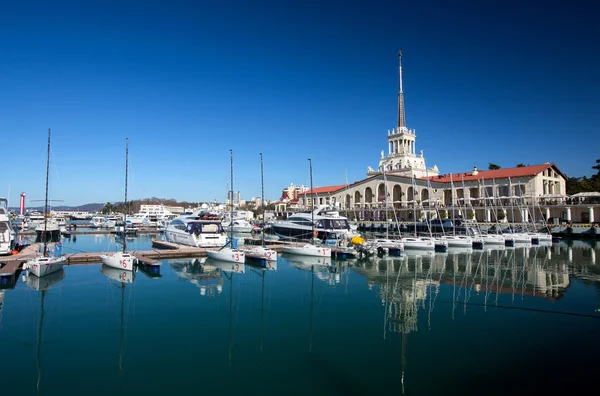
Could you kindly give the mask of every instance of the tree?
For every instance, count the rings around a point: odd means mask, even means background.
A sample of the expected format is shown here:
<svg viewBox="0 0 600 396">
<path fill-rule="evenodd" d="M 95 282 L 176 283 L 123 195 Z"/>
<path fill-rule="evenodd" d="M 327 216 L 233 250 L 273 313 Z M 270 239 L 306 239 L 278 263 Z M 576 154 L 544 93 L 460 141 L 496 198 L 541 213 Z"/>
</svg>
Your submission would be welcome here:
<svg viewBox="0 0 600 396">
<path fill-rule="evenodd" d="M 525 167 L 526 165 L 522 163 L 520 163 L 516 165 L 517 169 L 519 167 Z"/>
<path fill-rule="evenodd" d="M 489 171 L 490 170 L 494 170 L 501 169 L 500 165 L 494 164 L 490 162 L 488 166 Z"/>
<path fill-rule="evenodd" d="M 596 161 L 596 165 L 591 167 L 593 168 L 591 169 L 594 169 L 598 171 L 598 173 L 591 178 L 595 177 L 600 176 L 600 159 L 597 159 Z"/>
</svg>

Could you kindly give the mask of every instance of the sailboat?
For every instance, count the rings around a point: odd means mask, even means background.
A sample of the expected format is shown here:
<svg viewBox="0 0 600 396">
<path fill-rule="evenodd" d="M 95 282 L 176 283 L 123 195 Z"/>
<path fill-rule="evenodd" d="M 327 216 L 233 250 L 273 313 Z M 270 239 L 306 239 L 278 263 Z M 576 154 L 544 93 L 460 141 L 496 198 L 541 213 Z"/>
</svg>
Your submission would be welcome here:
<svg viewBox="0 0 600 396">
<path fill-rule="evenodd" d="M 51 274 L 58 271 L 63 268 L 64 264 L 66 261 L 66 257 L 49 256 L 47 235 L 42 235 L 44 243 L 43 251 L 43 255 L 29 260 L 24 264 L 23 269 L 29 269 L 35 276 L 39 277 Z M 48 132 L 47 159 L 45 197 L 44 222 L 44 230 L 48 230 L 48 193 L 49 173 L 50 153 L 51 131 L 49 127 Z"/>
<path fill-rule="evenodd" d="M 254 247 L 245 249 L 246 258 L 257 260 L 265 263 L 275 261 L 277 260 L 277 252 L 274 250 L 266 247 L 265 238 L 265 234 L 266 233 L 262 232 L 262 242 L 261 246 Z M 264 179 L 263 158 L 262 153 L 260 153 L 261 167 L 261 206 L 263 209 L 263 220 L 264 218 Z"/>
<path fill-rule="evenodd" d="M 327 257 L 331 257 L 331 248 L 318 246 L 315 246 L 314 243 L 306 244 L 300 246 L 285 246 L 280 249 L 286 253 L 307 256 Z M 309 158 L 310 170 L 311 198 L 311 212 L 312 216 L 311 223 L 313 235 L 316 237 L 317 235 L 314 228 L 315 227 L 314 216 L 314 200 L 312 196 L 313 192 L 312 173 L 312 160 Z"/>
<path fill-rule="evenodd" d="M 126 244 L 126 239 L 125 236 L 122 240 L 123 247 L 121 252 L 117 252 L 111 255 L 101 255 L 100 257 L 103 264 L 110 267 L 128 271 L 132 271 L 134 264 L 137 259 L 136 257 L 126 252 L 127 249 Z M 127 203 L 128 159 L 128 137 L 126 140 L 126 161 L 125 184 L 125 215 L 124 219 L 126 225 L 127 209 Z"/>
<path fill-rule="evenodd" d="M 245 263 L 245 252 L 241 250 L 234 249 L 233 244 L 233 227 L 230 227 L 230 237 L 228 243 L 232 247 L 227 247 L 227 244 L 219 250 L 208 250 L 207 253 L 208 257 L 218 260 L 237 263 L 241 264 Z M 231 209 L 230 216 L 233 220 L 233 208 L 234 204 L 233 199 L 233 194 L 234 190 L 233 185 L 233 152 L 234 151 L 230 150 L 230 159 L 231 197 Z"/>
<path fill-rule="evenodd" d="M 64 270 L 54 271 L 52 274 L 42 278 L 35 276 L 27 276 L 26 282 L 30 288 L 36 291 L 41 291 L 40 306 L 40 315 L 38 323 L 37 340 L 36 360 L 38 377 L 36 387 L 37 393 L 39 394 L 41 382 L 41 353 L 42 335 L 44 316 L 44 303 L 46 294 L 49 287 L 61 281 L 64 277 Z"/>
</svg>

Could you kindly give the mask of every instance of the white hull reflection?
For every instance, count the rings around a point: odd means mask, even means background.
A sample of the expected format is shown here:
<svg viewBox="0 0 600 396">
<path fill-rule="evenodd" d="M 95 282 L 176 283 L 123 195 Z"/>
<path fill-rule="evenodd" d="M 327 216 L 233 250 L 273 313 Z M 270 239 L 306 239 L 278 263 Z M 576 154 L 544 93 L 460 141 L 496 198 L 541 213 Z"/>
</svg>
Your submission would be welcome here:
<svg viewBox="0 0 600 396">
<path fill-rule="evenodd" d="M 224 272 L 241 273 L 245 273 L 245 263 L 238 263 L 218 260 L 210 257 L 203 264 L 212 266 L 219 269 Z"/>
<path fill-rule="evenodd" d="M 63 280 L 65 275 L 63 268 L 44 277 L 28 276 L 26 280 L 27 285 L 32 289 L 37 291 L 42 290 L 46 290 L 51 286 Z"/>
<path fill-rule="evenodd" d="M 105 265 L 101 265 L 100 272 L 112 280 L 123 283 L 132 283 L 134 279 L 134 272 L 128 270 L 120 269 L 109 267 Z"/>
</svg>

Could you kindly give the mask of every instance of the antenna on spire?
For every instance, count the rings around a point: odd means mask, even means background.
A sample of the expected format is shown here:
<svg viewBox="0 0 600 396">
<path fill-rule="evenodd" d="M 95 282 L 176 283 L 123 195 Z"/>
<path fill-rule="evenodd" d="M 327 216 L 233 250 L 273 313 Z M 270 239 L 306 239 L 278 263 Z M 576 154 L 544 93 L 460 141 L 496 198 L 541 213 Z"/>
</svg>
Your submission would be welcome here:
<svg viewBox="0 0 600 396">
<path fill-rule="evenodd" d="M 405 128 L 406 126 L 405 122 L 404 101 L 403 95 L 402 78 L 402 56 L 403 52 L 399 50 L 398 55 L 399 79 L 398 103 L 398 119 L 397 128 Z"/>
</svg>

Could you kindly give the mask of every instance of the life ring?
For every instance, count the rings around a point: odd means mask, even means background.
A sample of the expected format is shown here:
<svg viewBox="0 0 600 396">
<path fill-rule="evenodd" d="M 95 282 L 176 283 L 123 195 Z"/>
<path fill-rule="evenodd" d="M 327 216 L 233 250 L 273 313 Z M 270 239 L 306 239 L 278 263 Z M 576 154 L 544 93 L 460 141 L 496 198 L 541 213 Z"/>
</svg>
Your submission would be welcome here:
<svg viewBox="0 0 600 396">
<path fill-rule="evenodd" d="M 316 237 L 318 237 L 318 230 L 314 230 L 313 232 L 313 236 Z"/>
</svg>

